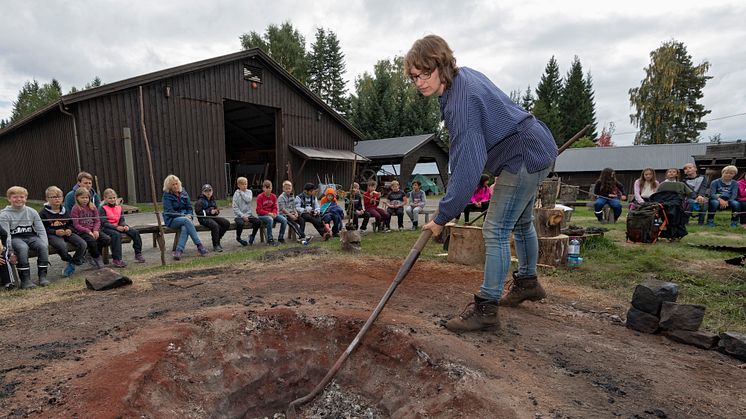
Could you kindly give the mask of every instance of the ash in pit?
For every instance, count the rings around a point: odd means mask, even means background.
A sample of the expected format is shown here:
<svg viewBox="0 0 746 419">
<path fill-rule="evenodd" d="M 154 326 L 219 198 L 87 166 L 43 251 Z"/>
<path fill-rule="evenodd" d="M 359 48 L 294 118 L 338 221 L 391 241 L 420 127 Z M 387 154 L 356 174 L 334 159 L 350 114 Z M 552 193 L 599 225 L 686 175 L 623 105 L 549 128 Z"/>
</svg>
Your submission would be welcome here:
<svg viewBox="0 0 746 419">
<path fill-rule="evenodd" d="M 164 356 L 132 385 L 124 416 L 202 418 L 280 418 L 290 402 L 309 393 L 322 378 L 362 327 L 364 319 L 349 317 L 304 314 L 284 307 L 262 311 L 218 311 L 194 323 L 194 332 L 180 342 L 169 344 Z M 411 416 L 450 417 L 469 411 L 489 411 L 489 402 L 480 399 L 464 384 L 464 380 L 479 380 L 479 373 L 454 374 L 455 364 L 449 360 L 435 361 L 405 333 L 394 326 L 374 325 L 325 391 L 309 404 L 299 409 L 300 417 L 329 418 L 348 417 L 371 418 Z"/>
</svg>

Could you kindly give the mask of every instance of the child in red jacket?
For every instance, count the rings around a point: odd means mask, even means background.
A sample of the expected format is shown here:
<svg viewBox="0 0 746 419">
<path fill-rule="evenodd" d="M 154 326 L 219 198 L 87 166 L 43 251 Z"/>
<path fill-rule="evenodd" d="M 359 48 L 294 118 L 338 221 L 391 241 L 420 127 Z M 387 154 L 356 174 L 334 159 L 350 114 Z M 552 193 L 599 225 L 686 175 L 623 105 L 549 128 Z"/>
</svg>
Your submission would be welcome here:
<svg viewBox="0 0 746 419">
<path fill-rule="evenodd" d="M 272 231 L 275 222 L 280 224 L 279 238 L 278 241 L 284 243 L 285 230 L 287 225 L 287 219 L 278 213 L 277 197 L 272 191 L 272 182 L 266 179 L 263 183 L 263 193 L 259 194 L 256 200 L 256 212 L 259 220 L 265 225 L 267 234 L 267 244 L 272 246 L 276 244 L 273 238 Z"/>
</svg>

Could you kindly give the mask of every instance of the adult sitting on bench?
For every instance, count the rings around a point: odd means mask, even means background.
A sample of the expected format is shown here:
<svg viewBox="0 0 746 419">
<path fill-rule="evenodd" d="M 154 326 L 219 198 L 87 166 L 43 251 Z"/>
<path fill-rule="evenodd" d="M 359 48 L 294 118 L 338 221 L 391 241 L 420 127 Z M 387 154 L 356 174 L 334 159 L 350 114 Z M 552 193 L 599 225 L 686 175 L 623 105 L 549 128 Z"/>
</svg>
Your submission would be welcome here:
<svg viewBox="0 0 746 419">
<path fill-rule="evenodd" d="M 602 171 L 596 183 L 595 183 L 593 192 L 596 196 L 596 200 L 594 204 L 594 210 L 598 221 L 603 222 L 603 212 L 604 206 L 608 205 L 613 211 L 613 220 L 608 221 L 615 222 L 621 216 L 622 208 L 621 200 L 626 200 L 623 185 L 616 179 L 614 170 L 610 168 L 605 168 Z"/>
</svg>

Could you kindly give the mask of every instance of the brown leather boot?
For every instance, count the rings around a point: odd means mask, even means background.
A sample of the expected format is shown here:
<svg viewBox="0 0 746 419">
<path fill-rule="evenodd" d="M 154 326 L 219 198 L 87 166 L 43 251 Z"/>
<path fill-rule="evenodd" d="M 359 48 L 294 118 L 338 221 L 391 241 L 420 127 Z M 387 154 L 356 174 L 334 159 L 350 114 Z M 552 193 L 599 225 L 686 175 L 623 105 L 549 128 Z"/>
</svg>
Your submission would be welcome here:
<svg viewBox="0 0 746 419">
<path fill-rule="evenodd" d="M 492 329 L 499 329 L 498 306 L 498 302 L 481 297 L 475 294 L 474 297 L 474 302 L 468 304 L 462 313 L 456 318 L 449 320 L 446 324 L 446 328 L 451 331 L 456 333 Z"/>
<path fill-rule="evenodd" d="M 513 272 L 513 280 L 511 286 L 507 295 L 500 299 L 499 304 L 503 306 L 512 307 L 516 307 L 525 300 L 534 301 L 538 301 L 546 297 L 546 292 L 538 281 L 537 276 L 519 277 L 517 276 L 517 272 Z"/>
</svg>

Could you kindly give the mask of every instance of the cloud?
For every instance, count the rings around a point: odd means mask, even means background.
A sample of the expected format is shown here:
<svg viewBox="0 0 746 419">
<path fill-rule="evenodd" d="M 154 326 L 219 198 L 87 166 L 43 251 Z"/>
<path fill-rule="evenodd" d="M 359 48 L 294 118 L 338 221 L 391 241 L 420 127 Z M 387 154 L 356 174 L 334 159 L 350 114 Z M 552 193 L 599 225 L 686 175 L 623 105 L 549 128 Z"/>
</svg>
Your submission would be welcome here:
<svg viewBox="0 0 746 419">
<path fill-rule="evenodd" d="M 557 57 L 563 77 L 576 54 L 586 70 L 593 74 L 599 128 L 613 120 L 619 133 L 636 130 L 629 122 L 629 88 L 639 86 L 650 52 L 666 40 L 676 39 L 685 43 L 696 64 L 707 59 L 712 65 L 703 103 L 712 111 L 711 118 L 746 112 L 746 29 L 741 21 L 746 12 L 746 5 L 733 1 L 713 1 L 705 3 L 689 0 L 675 3 L 632 0 L 623 3 L 525 0 L 518 4 L 472 0 L 457 3 L 441 1 L 352 0 L 342 3 L 329 0 L 306 2 L 279 0 L 254 2 L 223 0 L 207 2 L 196 0 L 150 2 L 143 0 L 119 1 L 31 2 L 24 0 L 4 0 L 0 6 L 0 29 L 4 41 L 0 46 L 0 118 L 9 116 L 12 102 L 25 81 L 35 78 L 44 83 L 56 77 L 67 92 L 72 86 L 81 87 L 98 75 L 106 83 L 240 50 L 239 36 L 252 30 L 262 33 L 269 24 L 290 21 L 306 38 L 309 47 L 318 26 L 334 30 L 346 55 L 348 90 L 354 89 L 352 80 L 365 71 L 371 71 L 378 60 L 405 54 L 414 40 L 433 32 L 443 36 L 455 51 L 459 63 L 484 72 L 505 91 L 535 89 L 550 56 Z M 712 122 L 703 136 L 721 132 L 724 138 L 744 137 L 746 117 L 736 117 Z M 618 136 L 617 144 L 631 144 L 634 135 Z"/>
</svg>

